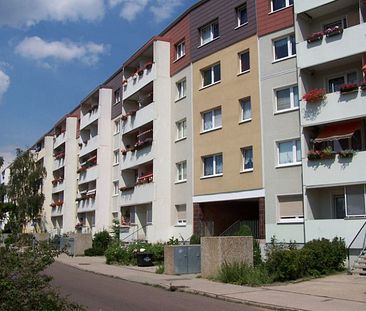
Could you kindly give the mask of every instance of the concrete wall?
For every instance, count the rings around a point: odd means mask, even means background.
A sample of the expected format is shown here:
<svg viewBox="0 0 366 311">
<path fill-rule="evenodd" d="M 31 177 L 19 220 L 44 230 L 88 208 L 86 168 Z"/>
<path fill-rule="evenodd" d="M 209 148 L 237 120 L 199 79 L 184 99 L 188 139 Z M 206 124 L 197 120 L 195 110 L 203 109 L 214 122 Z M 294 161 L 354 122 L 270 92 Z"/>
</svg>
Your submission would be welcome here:
<svg viewBox="0 0 366 311">
<path fill-rule="evenodd" d="M 221 267 L 225 263 L 245 263 L 251 265 L 253 264 L 253 238 L 251 237 L 237 236 L 239 237 L 201 237 L 201 274 L 203 278 L 213 277 L 217 275 Z"/>
</svg>

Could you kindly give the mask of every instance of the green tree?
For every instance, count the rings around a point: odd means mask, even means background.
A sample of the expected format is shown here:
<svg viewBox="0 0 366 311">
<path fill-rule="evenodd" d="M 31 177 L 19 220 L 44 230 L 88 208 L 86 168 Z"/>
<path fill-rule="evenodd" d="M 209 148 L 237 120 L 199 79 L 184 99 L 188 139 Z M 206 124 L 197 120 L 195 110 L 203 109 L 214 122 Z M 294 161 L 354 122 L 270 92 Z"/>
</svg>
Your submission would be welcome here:
<svg viewBox="0 0 366 311">
<path fill-rule="evenodd" d="M 10 167 L 10 173 L 9 182 L 6 188 L 6 192 L 9 203 L 7 208 L 9 215 L 9 223 L 13 232 L 21 232 L 24 226 L 32 222 L 35 226 L 40 224 L 41 217 L 40 216 L 44 200 L 44 196 L 41 191 L 42 181 L 46 174 L 46 172 L 43 166 L 36 162 L 34 154 L 30 151 L 22 151 L 21 149 L 17 149 L 16 158 Z"/>
</svg>

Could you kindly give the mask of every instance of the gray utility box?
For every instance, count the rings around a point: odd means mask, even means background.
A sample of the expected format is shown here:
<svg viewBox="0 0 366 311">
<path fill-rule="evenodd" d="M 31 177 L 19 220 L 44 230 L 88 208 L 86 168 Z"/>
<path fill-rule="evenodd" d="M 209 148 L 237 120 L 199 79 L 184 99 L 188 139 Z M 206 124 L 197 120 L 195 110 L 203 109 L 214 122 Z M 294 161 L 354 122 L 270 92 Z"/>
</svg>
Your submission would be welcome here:
<svg viewBox="0 0 366 311">
<path fill-rule="evenodd" d="M 165 246 L 164 253 L 164 270 L 166 274 L 186 274 L 201 273 L 201 250 L 200 245 L 186 245 L 182 246 L 178 245 L 172 246 Z"/>
</svg>

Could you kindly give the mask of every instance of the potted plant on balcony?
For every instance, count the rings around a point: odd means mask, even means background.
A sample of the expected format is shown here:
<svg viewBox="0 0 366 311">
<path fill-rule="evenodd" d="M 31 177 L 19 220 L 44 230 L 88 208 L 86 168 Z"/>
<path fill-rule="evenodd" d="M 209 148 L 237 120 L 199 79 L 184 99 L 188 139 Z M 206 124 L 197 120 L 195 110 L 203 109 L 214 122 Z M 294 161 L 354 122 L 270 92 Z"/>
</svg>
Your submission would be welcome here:
<svg viewBox="0 0 366 311">
<path fill-rule="evenodd" d="M 122 121 L 126 121 L 128 116 L 126 115 L 122 115 L 121 118 Z"/>
<path fill-rule="evenodd" d="M 142 76 L 144 71 L 144 69 L 142 68 L 138 68 L 137 71 L 138 76 Z"/>
<path fill-rule="evenodd" d="M 358 85 L 355 83 L 346 83 L 348 84 L 344 84 L 340 86 L 340 93 L 343 94 L 355 91 L 359 90 L 358 89 Z"/>
<path fill-rule="evenodd" d="M 62 201 L 64 200 L 58 200 L 55 202 L 56 206 L 62 206 L 64 202 Z"/>
<path fill-rule="evenodd" d="M 324 34 L 328 37 L 334 36 L 339 34 L 343 33 L 343 28 L 337 25 L 336 26 L 330 27 L 327 28 L 324 32 Z"/>
<path fill-rule="evenodd" d="M 314 33 L 307 38 L 307 42 L 310 43 L 317 41 L 318 41 L 322 40 L 323 36 L 323 33 L 321 32 L 316 32 Z"/>
<path fill-rule="evenodd" d="M 121 152 L 124 157 L 127 153 L 127 150 L 125 149 L 121 149 Z"/>
<path fill-rule="evenodd" d="M 332 149 L 331 147 L 328 147 L 324 148 L 321 152 L 321 159 L 333 159 L 335 158 L 335 154 Z"/>
<path fill-rule="evenodd" d="M 49 205 L 54 208 L 55 206 L 56 208 L 56 203 L 54 202 L 53 202 Z"/>
<path fill-rule="evenodd" d="M 307 154 L 308 161 L 309 160 L 320 160 L 321 158 L 321 151 L 317 150 L 309 150 Z"/>
<path fill-rule="evenodd" d="M 127 86 L 128 82 L 127 78 L 126 80 L 125 78 L 122 82 L 122 86 Z"/>
<path fill-rule="evenodd" d="M 153 62 L 149 61 L 151 62 L 147 62 L 145 65 L 145 69 L 150 70 L 152 68 Z"/>
<path fill-rule="evenodd" d="M 355 152 L 354 150 L 350 149 L 345 149 L 347 150 L 343 150 L 339 152 L 338 153 L 339 158 L 348 159 L 352 158 L 354 156 Z"/>
<path fill-rule="evenodd" d="M 302 98 L 304 100 L 308 103 L 316 103 L 325 99 L 326 97 L 326 92 L 324 88 L 319 88 L 321 89 L 314 89 L 304 94 Z"/>
<path fill-rule="evenodd" d="M 52 183 L 54 186 L 57 185 L 58 181 L 59 180 L 55 179 L 51 181 L 53 182 Z"/>
<path fill-rule="evenodd" d="M 77 171 L 77 173 L 80 173 L 86 171 L 87 168 L 85 166 L 81 166 Z"/>
<path fill-rule="evenodd" d="M 79 222 L 75 225 L 75 229 L 77 230 L 81 230 L 83 226 L 83 224 Z"/>
</svg>

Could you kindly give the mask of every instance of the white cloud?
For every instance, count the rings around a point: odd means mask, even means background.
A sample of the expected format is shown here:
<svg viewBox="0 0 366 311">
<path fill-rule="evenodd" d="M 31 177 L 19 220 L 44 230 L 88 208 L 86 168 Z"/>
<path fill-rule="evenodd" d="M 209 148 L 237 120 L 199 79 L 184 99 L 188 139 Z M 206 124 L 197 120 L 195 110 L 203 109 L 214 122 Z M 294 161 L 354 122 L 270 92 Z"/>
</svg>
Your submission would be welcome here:
<svg viewBox="0 0 366 311">
<path fill-rule="evenodd" d="M 93 21 L 103 18 L 105 11 L 104 4 L 104 0 L 25 0 L 0 0 L 0 26 L 9 26 L 13 27 L 30 26 L 34 25 L 42 21 L 51 20 L 64 22 L 65 21 L 76 21 L 80 20 Z"/>
<path fill-rule="evenodd" d="M 120 16 L 125 19 L 129 21 L 133 21 L 139 13 L 140 13 L 144 10 L 148 3 L 148 0 L 124 0 L 123 3 L 122 8 L 120 12 Z M 111 2 L 116 2 L 115 0 Z"/>
<path fill-rule="evenodd" d="M 71 61 L 78 60 L 88 65 L 96 64 L 99 60 L 100 56 L 108 51 L 108 46 L 91 42 L 83 43 L 78 43 L 67 40 L 61 41 L 46 41 L 36 36 L 32 37 L 27 37 L 16 46 L 15 51 L 24 58 L 31 59 L 39 61 L 50 60 L 70 62 Z M 43 62 L 43 65 L 49 66 L 48 62 Z"/>
<path fill-rule="evenodd" d="M 156 21 L 160 22 L 170 17 L 174 14 L 175 9 L 182 4 L 182 1 L 178 0 L 156 0 L 156 3 L 150 6 L 150 10 L 153 14 Z"/>
<path fill-rule="evenodd" d="M 6 73 L 1 70 L 0 71 L 0 103 L 2 98 L 2 97 L 6 92 L 7 91 L 10 84 L 10 78 Z"/>
<path fill-rule="evenodd" d="M 4 146 L 0 147 L 0 156 L 3 157 L 4 161 L 4 165 L 3 165 L 2 169 L 6 168 L 10 163 L 12 163 L 16 156 L 16 148 L 18 148 L 17 146 L 13 145 L 6 145 L 8 146 Z"/>
</svg>

